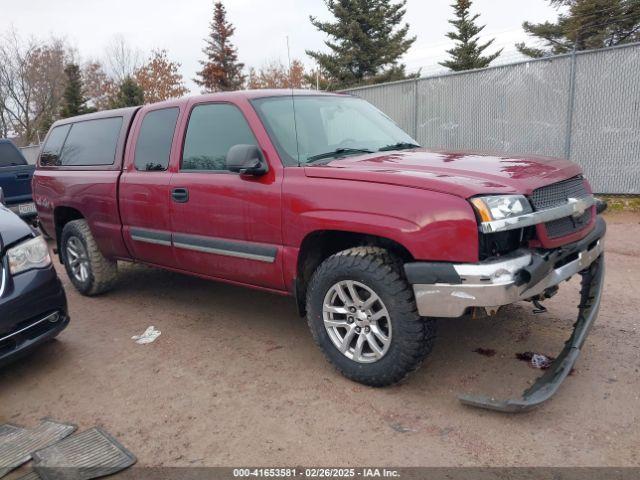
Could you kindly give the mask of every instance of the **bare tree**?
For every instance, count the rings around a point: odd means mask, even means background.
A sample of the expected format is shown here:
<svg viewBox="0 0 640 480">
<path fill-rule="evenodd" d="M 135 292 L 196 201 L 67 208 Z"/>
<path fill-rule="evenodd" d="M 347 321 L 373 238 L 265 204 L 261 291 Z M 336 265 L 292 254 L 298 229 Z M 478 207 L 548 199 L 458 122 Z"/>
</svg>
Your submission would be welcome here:
<svg viewBox="0 0 640 480">
<path fill-rule="evenodd" d="M 3 106 L 5 102 L 4 92 L 0 88 L 0 138 L 5 138 L 9 136 L 10 125 L 8 115 Z"/>
<path fill-rule="evenodd" d="M 82 67 L 82 81 L 84 89 L 83 93 L 88 99 L 89 106 L 99 110 L 110 109 L 110 105 L 117 92 L 118 86 L 116 82 L 107 75 L 101 62 L 97 60 L 90 60 Z"/>
<path fill-rule="evenodd" d="M 291 63 L 290 67 L 286 66 L 278 59 L 274 59 L 266 62 L 256 71 L 252 66 L 249 70 L 248 81 L 248 88 L 253 89 L 286 88 L 309 88 L 310 84 L 307 80 L 304 65 L 300 60 L 294 59 Z"/>
<path fill-rule="evenodd" d="M 142 60 L 143 56 L 140 50 L 131 46 L 122 34 L 117 34 L 106 48 L 105 57 L 105 63 L 111 77 L 115 79 L 117 83 L 121 83 L 126 77 L 133 77 L 134 73 L 142 64 Z"/>
<path fill-rule="evenodd" d="M 146 103 L 152 103 L 174 98 L 180 97 L 188 93 L 188 89 L 184 86 L 184 80 L 182 76 L 179 72 L 180 64 L 169 59 L 167 51 L 163 49 L 152 51 L 151 55 L 144 65 L 135 72 L 135 80 L 144 92 L 144 99 Z"/>
<path fill-rule="evenodd" d="M 64 65 L 70 57 L 69 50 L 63 41 L 54 39 L 49 43 L 38 42 L 34 40 L 23 41 L 13 29 L 5 34 L 0 45 L 0 128 L 4 129 L 3 135 L 17 135 L 20 142 L 26 144 L 38 141 L 46 132 L 51 124 L 57 117 L 64 87 Z"/>
<path fill-rule="evenodd" d="M 8 124 L 8 130 L 17 135 L 33 135 L 31 123 L 31 118 L 29 105 L 31 98 L 31 91 L 26 82 L 28 66 L 35 47 L 32 41 L 26 45 L 22 45 L 15 31 L 11 29 L 4 37 L 0 46 L 0 103 L 0 108 Z"/>
<path fill-rule="evenodd" d="M 73 54 L 69 48 L 63 40 L 55 38 L 48 42 L 37 46 L 32 57 L 28 72 L 28 83 L 33 87 L 33 111 L 38 113 L 40 117 L 36 127 L 36 134 L 41 138 L 45 135 L 53 122 L 59 118 L 67 79 L 65 72 L 65 66 L 73 61 Z"/>
</svg>

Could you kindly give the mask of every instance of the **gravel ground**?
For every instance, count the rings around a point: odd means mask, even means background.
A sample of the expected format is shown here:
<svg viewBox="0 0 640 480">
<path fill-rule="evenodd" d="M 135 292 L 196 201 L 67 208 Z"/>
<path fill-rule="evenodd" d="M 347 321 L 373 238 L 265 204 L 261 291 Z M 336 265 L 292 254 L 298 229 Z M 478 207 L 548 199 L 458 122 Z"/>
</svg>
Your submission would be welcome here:
<svg viewBox="0 0 640 480">
<path fill-rule="evenodd" d="M 77 294 L 59 267 L 69 298 L 72 325 L 57 339 L 23 360 L 0 371 L 0 420 L 30 426 L 45 416 L 78 424 L 81 429 L 101 424 L 133 452 L 143 466 L 366 466 L 640 466 L 640 352 L 639 348 L 640 272 L 640 214 L 617 214 L 608 216 L 606 288 L 600 316 L 586 343 L 575 370 L 551 401 L 529 414 L 507 415 L 463 407 L 454 396 L 462 392 L 518 395 L 541 372 L 514 358 L 518 352 L 532 351 L 555 356 L 569 336 L 577 310 L 577 280 L 570 281 L 548 305 L 549 313 L 535 316 L 529 303 L 511 306 L 492 319 L 439 319 L 439 336 L 435 350 L 419 371 L 397 386 L 376 390 L 348 381 L 334 371 L 314 345 L 304 321 L 298 317 L 291 299 L 139 266 L 123 266 L 118 289 L 100 298 L 86 298 Z M 130 339 L 152 324 L 163 333 L 152 345 L 137 345 Z M 492 357 L 473 352 L 478 348 L 494 350 Z"/>
</svg>

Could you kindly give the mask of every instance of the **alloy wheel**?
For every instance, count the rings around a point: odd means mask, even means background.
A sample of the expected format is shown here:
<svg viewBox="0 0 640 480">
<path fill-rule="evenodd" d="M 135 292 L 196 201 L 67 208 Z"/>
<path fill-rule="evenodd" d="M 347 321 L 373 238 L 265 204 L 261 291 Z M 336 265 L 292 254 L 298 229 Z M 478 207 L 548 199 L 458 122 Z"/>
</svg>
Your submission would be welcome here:
<svg viewBox="0 0 640 480">
<path fill-rule="evenodd" d="M 369 287 L 359 282 L 350 280 L 343 280 L 334 284 L 326 293 L 323 305 L 323 318 L 325 328 L 335 347 L 345 356 L 359 363 L 372 363 L 380 360 L 387 352 L 391 344 L 392 330 L 390 316 L 386 307 L 379 296 Z"/>
<path fill-rule="evenodd" d="M 83 283 L 87 281 L 89 277 L 90 267 L 88 253 L 81 240 L 74 236 L 68 238 L 66 246 L 66 261 L 73 276 L 77 280 Z"/>
</svg>

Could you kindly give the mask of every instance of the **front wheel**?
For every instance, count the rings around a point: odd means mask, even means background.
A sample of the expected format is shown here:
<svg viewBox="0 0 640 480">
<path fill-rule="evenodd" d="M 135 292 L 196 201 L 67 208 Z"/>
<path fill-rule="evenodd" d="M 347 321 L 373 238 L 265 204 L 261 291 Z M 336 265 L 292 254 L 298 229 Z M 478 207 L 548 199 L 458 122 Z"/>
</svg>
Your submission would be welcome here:
<svg viewBox="0 0 640 480">
<path fill-rule="evenodd" d="M 117 271 L 117 265 L 115 261 L 105 258 L 100 251 L 86 221 L 82 219 L 69 222 L 63 228 L 60 244 L 60 253 L 68 275 L 71 281 L 79 292 L 84 295 L 91 296 L 103 293 L 111 289 L 116 281 Z"/>
<path fill-rule="evenodd" d="M 435 337 L 435 320 L 422 318 L 418 315 L 411 287 L 404 278 L 398 261 L 385 250 L 377 247 L 356 247 L 338 253 L 330 257 L 319 266 L 310 282 L 307 295 L 308 322 L 314 339 L 330 362 L 346 377 L 367 385 L 379 387 L 389 385 L 399 381 L 418 367 L 431 350 Z"/>
</svg>

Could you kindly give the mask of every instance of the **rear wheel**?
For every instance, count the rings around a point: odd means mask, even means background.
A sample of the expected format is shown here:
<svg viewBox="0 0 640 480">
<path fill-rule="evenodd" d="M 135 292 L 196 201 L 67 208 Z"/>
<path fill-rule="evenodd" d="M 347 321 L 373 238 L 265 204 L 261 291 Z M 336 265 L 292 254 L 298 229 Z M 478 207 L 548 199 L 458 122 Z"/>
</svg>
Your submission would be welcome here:
<svg viewBox="0 0 640 480">
<path fill-rule="evenodd" d="M 99 250 L 86 221 L 82 219 L 71 221 L 65 225 L 62 232 L 60 246 L 60 253 L 68 275 L 71 281 L 79 292 L 89 296 L 101 294 L 111 289 L 115 282 L 117 274 L 116 262 L 105 258 Z"/>
<path fill-rule="evenodd" d="M 323 262 L 314 274 L 309 285 L 307 297 L 308 322 L 314 339 L 331 363 L 344 375 L 351 379 L 370 386 L 383 386 L 395 383 L 417 368 L 432 349 L 435 333 L 435 320 L 422 318 L 418 315 L 411 287 L 403 277 L 400 263 L 385 250 L 377 247 L 357 247 L 337 253 Z"/>
</svg>

